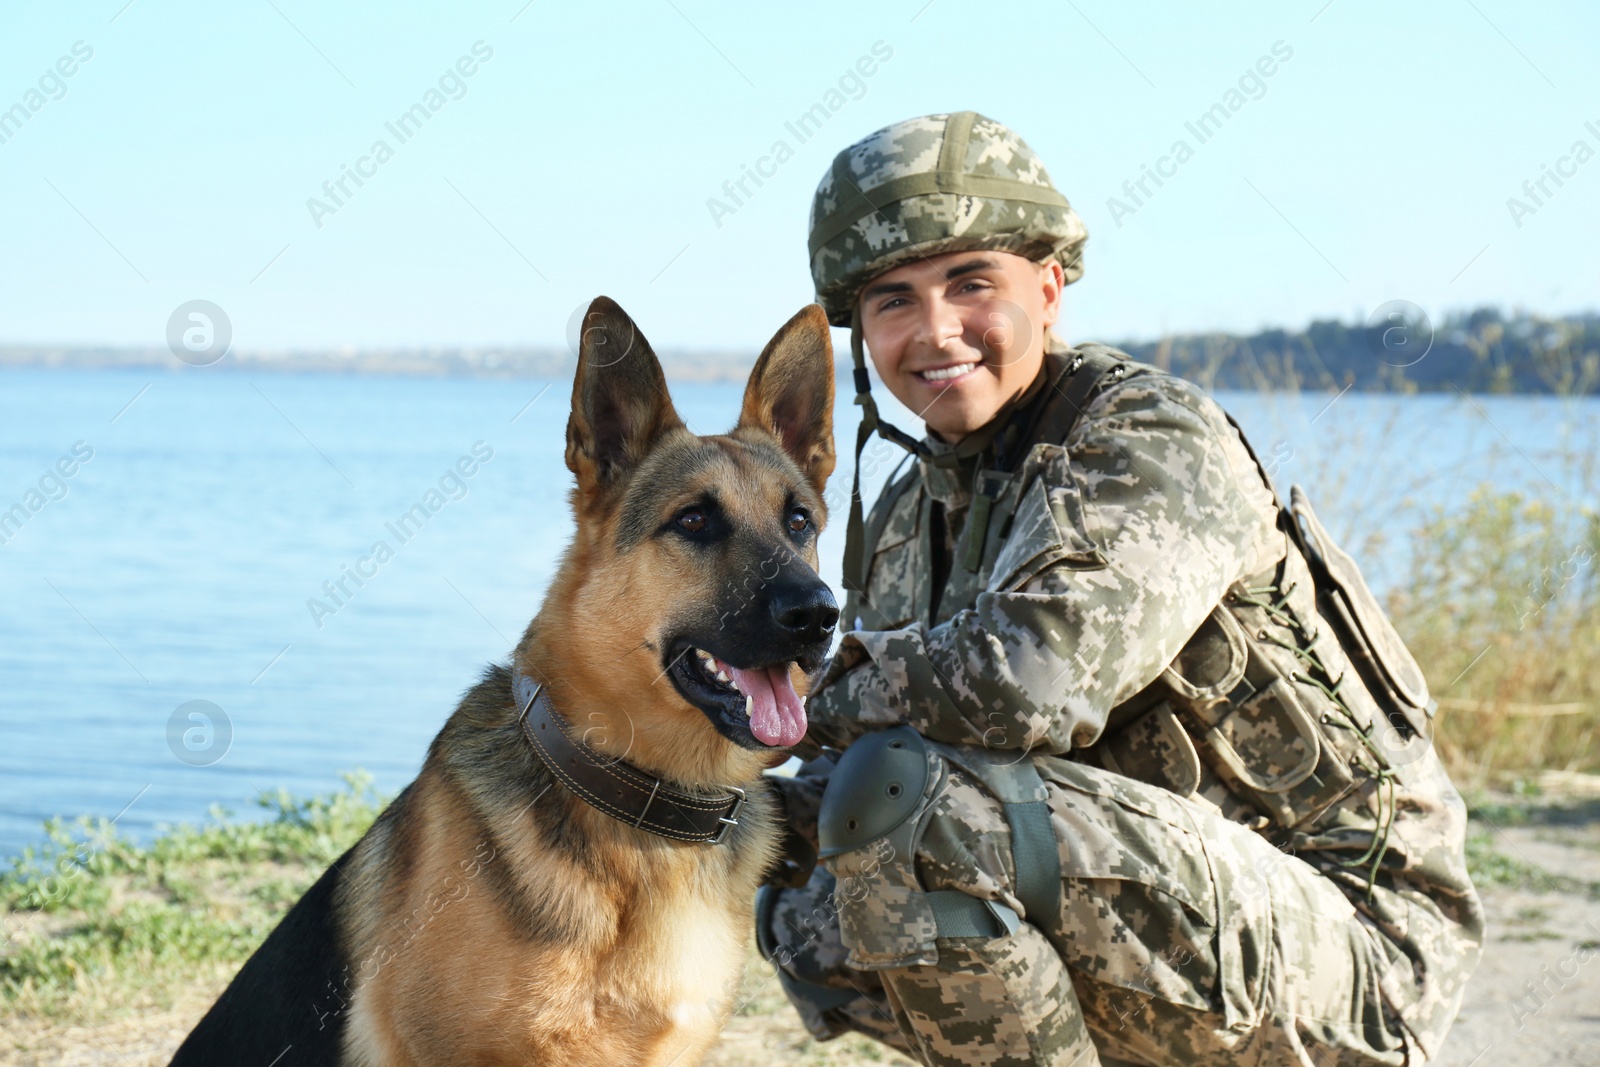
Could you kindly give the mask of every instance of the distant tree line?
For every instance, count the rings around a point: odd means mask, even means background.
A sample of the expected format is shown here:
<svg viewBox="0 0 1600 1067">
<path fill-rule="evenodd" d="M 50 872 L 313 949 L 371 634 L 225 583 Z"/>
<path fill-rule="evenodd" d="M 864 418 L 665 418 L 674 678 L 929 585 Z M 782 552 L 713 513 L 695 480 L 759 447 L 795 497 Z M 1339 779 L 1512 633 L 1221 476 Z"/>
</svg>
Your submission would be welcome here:
<svg viewBox="0 0 1600 1067">
<path fill-rule="evenodd" d="M 1166 368 L 1207 388 L 1293 390 L 1341 389 L 1351 385 L 1357 390 L 1411 393 L 1459 390 L 1480 393 L 1548 393 L 1580 396 L 1600 391 L 1600 314 L 1591 313 L 1554 318 L 1519 312 L 1507 316 L 1494 307 L 1453 314 L 1432 326 L 1431 345 L 1421 350 L 1422 337 L 1410 337 L 1397 346 L 1394 332 L 1385 340 L 1383 324 L 1370 328 L 1362 322 L 1314 321 L 1302 331 L 1270 329 L 1248 336 L 1219 333 L 1179 335 L 1148 342 L 1130 342 L 1119 345 L 1136 359 Z"/>
</svg>

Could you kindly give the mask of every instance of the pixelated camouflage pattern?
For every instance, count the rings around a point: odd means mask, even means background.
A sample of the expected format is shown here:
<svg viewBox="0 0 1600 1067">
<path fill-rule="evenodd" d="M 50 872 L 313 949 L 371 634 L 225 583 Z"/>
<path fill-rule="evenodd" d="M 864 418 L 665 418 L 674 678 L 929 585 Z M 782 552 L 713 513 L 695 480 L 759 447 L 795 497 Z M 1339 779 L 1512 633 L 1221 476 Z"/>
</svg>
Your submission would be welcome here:
<svg viewBox="0 0 1600 1067">
<path fill-rule="evenodd" d="M 1438 1050 L 1481 951 L 1484 918 L 1464 862 L 1465 807 L 1427 741 L 1395 728 L 1363 688 L 1329 628 L 1319 624 L 1309 571 L 1277 521 L 1276 503 L 1242 441 L 1216 405 L 1192 385 L 1142 366 L 1095 398 L 1065 444 L 1037 443 L 992 511 L 982 566 L 972 574 L 957 562 L 933 612 L 929 509 L 944 507 L 949 551 L 959 539 L 973 473 L 914 463 L 868 527 L 880 527 L 865 596 L 849 596 L 843 617 L 853 625 L 810 711 L 813 739 L 840 749 L 862 732 L 905 721 L 934 741 L 1030 751 L 1050 782 L 1066 883 L 1063 958 L 1077 981 L 1085 1019 L 1101 1048 L 1128 1062 L 1345 1062 L 1403 1063 L 1401 1030 L 1422 1056 Z M 1023 909 L 1010 893 L 1008 827 L 993 797 L 952 787 L 952 799 L 916 846 L 923 889 L 955 888 Z M 1302 1032 L 1263 1025 L 1260 1019 L 1318 1004 Z M 1219 957 L 1201 941 L 1207 908 L 1229 933 Z M 1253 697 L 1231 705 L 1210 690 L 1245 679 Z M 1219 606 L 1249 639 L 1220 633 Z M 1190 1048 L 1193 1057 L 1155 1055 L 1153 1048 Z"/>
<path fill-rule="evenodd" d="M 853 972 L 832 931 L 814 931 L 819 916 L 877 907 L 873 895 L 840 895 L 825 870 L 803 889 L 783 891 L 778 914 L 786 916 L 792 948 L 777 960 L 787 973 L 859 995 L 816 1016 L 818 1038 L 858 1029 L 881 1036 L 892 1019 L 894 1045 L 931 1065 L 1024 1064 L 1329 1064 L 1398 1065 L 1406 1062 L 1406 1034 L 1380 989 L 1388 957 L 1348 899 L 1322 874 L 1242 826 L 1160 789 L 1096 767 L 1040 757 L 1063 875 L 1061 911 L 1050 935 L 1032 921 L 997 939 L 939 938 L 935 963 Z M 915 871 L 926 890 L 955 890 L 1020 909 L 1010 857 L 1009 826 L 990 796 L 960 768 L 950 768 L 909 861 L 883 865 L 887 878 Z M 886 921 L 884 938 L 898 929 Z"/>
<path fill-rule="evenodd" d="M 947 252 L 983 249 L 1009 251 L 1040 262 L 1052 256 L 1061 261 L 1068 284 L 1082 276 L 1086 227 L 1071 207 L 946 192 L 925 193 L 888 203 L 872 196 L 874 189 L 895 178 L 936 171 L 949 115 L 939 114 L 902 121 L 879 130 L 842 151 L 848 162 L 849 179 L 876 207 L 811 255 L 810 266 L 817 296 L 834 326 L 848 326 L 858 290 L 873 277 L 913 260 Z M 980 115 L 975 120 L 961 171 L 967 174 L 1012 179 L 1046 188 L 1054 188 L 1038 156 L 1008 127 Z M 831 166 L 816 190 L 810 216 L 811 230 L 832 215 L 850 188 L 835 188 L 835 169 Z"/>
<path fill-rule="evenodd" d="M 1151 685 L 1239 576 L 1260 571 L 1285 553 L 1273 497 L 1255 473 L 1255 465 L 1215 404 L 1190 383 L 1137 365 L 1122 382 L 1095 397 L 1065 444 L 1036 443 L 991 510 L 983 561 L 975 573 L 956 564 L 932 619 L 927 514 L 935 500 L 945 508 L 946 526 L 958 537 L 970 490 L 942 491 L 939 481 L 900 494 L 872 556 L 865 595 L 849 594 L 842 617 L 860 628 L 847 634 L 810 711 L 813 739 L 840 748 L 863 731 L 907 721 L 932 740 L 1063 753 L 1098 740 L 1110 710 Z M 909 477 L 946 473 L 922 460 Z M 949 446 L 927 439 L 936 452 Z"/>
<path fill-rule="evenodd" d="M 993 940 L 952 939 L 942 947 L 938 964 L 909 967 L 886 977 L 886 988 L 915 1047 L 914 1052 L 924 1063 L 970 1067 L 1032 1067 L 1043 1064 L 1059 1067 L 1097 1063 L 1096 1053 L 1069 972 L 1042 933 L 1026 924 L 1013 935 Z"/>
<path fill-rule="evenodd" d="M 818 1040 L 826 1040 L 851 1031 L 865 1034 L 909 1055 L 911 1050 L 903 1020 L 897 1019 L 877 972 L 856 970 L 845 966 L 848 952 L 841 939 L 836 900 L 836 880 L 826 869 L 818 868 L 803 888 L 779 890 L 770 916 L 771 958 L 786 991 L 808 1031 Z"/>
</svg>

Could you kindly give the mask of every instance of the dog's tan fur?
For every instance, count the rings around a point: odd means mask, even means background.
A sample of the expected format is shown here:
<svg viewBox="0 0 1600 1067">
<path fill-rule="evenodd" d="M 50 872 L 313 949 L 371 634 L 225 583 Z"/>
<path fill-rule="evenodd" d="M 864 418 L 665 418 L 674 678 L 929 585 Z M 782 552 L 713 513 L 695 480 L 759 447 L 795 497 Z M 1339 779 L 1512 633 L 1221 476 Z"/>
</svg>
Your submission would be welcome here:
<svg viewBox="0 0 1600 1067">
<path fill-rule="evenodd" d="M 544 774 L 517 733 L 507 671 L 501 670 L 472 690 L 434 743 L 422 772 L 351 855 L 337 899 L 348 961 L 361 961 L 344 1035 L 345 1062 L 396 1067 L 427 1064 L 688 1065 L 698 1062 L 731 1010 L 751 922 L 752 894 L 776 855 L 777 819 L 766 791 L 754 788 L 739 831 L 728 845 L 684 844 L 637 831 L 578 801 Z M 708 789 L 758 782 L 762 769 L 782 757 L 732 745 L 662 677 L 661 636 L 671 621 L 714 600 L 735 576 L 717 572 L 664 538 L 619 548 L 619 522 L 644 490 L 665 518 L 714 487 L 735 522 L 768 526 L 796 493 L 821 521 L 821 490 L 833 466 L 831 435 L 832 365 L 825 320 L 812 306 L 779 331 L 751 377 L 739 426 L 729 435 L 700 439 L 684 428 L 666 398 L 621 412 L 632 429 L 625 452 L 602 455 L 584 423 L 586 373 L 606 374 L 587 346 L 575 385 L 568 460 L 578 479 L 572 500 L 578 530 L 542 605 L 515 652 L 517 669 L 549 682 L 552 703 L 572 733 L 594 748 L 686 786 Z M 596 302 L 613 343 L 632 327 Z M 802 695 L 807 681 L 796 666 L 791 673 Z"/>
</svg>

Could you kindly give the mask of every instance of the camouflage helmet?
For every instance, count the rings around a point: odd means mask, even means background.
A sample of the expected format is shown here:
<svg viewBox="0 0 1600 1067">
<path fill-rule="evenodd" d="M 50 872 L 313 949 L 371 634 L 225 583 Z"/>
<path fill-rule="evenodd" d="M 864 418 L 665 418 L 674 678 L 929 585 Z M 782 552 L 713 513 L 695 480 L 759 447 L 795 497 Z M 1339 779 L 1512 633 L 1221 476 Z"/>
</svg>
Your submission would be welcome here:
<svg viewBox="0 0 1600 1067">
<path fill-rule="evenodd" d="M 1040 160 L 1015 132 L 999 123 L 970 111 L 913 118 L 882 128 L 840 152 L 815 192 L 810 218 L 810 267 L 818 299 L 833 326 L 849 326 L 857 294 L 870 279 L 907 262 L 947 252 L 986 249 L 1008 251 L 1042 262 L 1053 257 L 1061 263 L 1067 284 L 1081 277 L 1086 228 L 1065 197 L 1054 188 Z"/>
</svg>

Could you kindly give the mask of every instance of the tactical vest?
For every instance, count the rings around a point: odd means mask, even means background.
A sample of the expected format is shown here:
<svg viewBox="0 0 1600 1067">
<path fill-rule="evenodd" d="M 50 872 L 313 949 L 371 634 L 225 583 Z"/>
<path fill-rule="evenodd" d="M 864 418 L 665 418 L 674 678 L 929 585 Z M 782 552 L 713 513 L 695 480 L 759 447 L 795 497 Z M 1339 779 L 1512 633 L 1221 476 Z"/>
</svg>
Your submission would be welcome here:
<svg viewBox="0 0 1600 1067">
<path fill-rule="evenodd" d="M 1421 671 L 1371 593 L 1354 561 L 1332 542 L 1298 486 L 1286 508 L 1278 501 L 1278 528 L 1285 536 L 1284 556 L 1269 568 L 1236 581 L 1162 674 L 1141 692 L 1111 710 L 1102 735 L 1068 755 L 1205 802 L 1280 844 L 1292 834 L 1313 832 L 1335 818 L 1330 812 L 1357 794 L 1371 797 L 1382 814 L 1387 784 L 1391 801 L 1370 849 L 1358 862 L 1369 887 L 1381 862 L 1394 813 L 1393 784 L 1429 747 L 1433 706 Z M 1164 374 L 1103 345 L 1082 345 L 1067 352 L 1046 354 L 1050 388 L 1023 444 L 1064 444 L 1094 395 L 1130 375 Z M 1009 486 L 1025 448 L 998 451 L 997 466 L 974 470 L 971 506 L 954 550 L 955 568 L 973 572 L 1001 557 L 1027 554 L 1006 543 L 1015 512 L 1030 488 Z M 865 560 L 873 561 L 896 501 L 917 479 L 915 470 L 891 480 L 865 529 Z M 1075 547 L 1087 557 L 1099 551 L 1087 543 Z M 1264 484 L 1272 481 L 1256 459 Z"/>
</svg>

